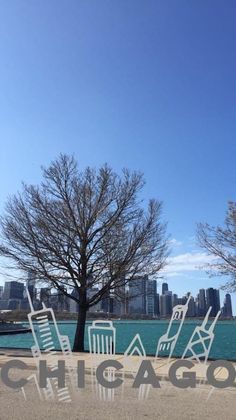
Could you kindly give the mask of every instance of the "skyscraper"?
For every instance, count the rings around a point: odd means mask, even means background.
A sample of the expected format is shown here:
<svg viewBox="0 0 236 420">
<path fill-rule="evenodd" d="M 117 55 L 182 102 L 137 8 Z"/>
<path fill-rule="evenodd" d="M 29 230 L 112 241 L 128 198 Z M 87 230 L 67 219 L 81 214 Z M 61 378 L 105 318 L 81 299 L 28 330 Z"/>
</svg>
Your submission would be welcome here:
<svg viewBox="0 0 236 420">
<path fill-rule="evenodd" d="M 146 295 L 147 293 L 146 300 L 146 314 L 152 316 L 156 315 L 155 314 L 155 308 L 156 290 L 156 280 L 147 280 L 147 282 L 146 286 L 147 290 Z"/>
<path fill-rule="evenodd" d="M 168 284 L 164 282 L 163 284 L 162 282 L 162 295 L 165 295 L 166 292 L 168 292 Z"/>
<path fill-rule="evenodd" d="M 160 316 L 162 317 L 166 317 L 171 315 L 172 311 L 172 293 L 170 292 L 166 292 L 165 294 L 160 296 Z"/>
<path fill-rule="evenodd" d="M 144 276 L 144 277 L 135 278 L 129 282 L 129 313 L 132 314 L 146 314 L 146 298 L 147 286 L 148 276 Z"/>
<path fill-rule="evenodd" d="M 173 294 L 172 297 L 172 307 L 176 306 L 177 304 L 178 306 L 178 295 L 177 294 Z"/>
<path fill-rule="evenodd" d="M 160 297 L 158 293 L 156 293 L 155 298 L 154 314 L 155 316 L 159 316 L 160 314 L 160 307 L 159 303 Z"/>
<path fill-rule="evenodd" d="M 16 281 L 7 281 L 9 282 L 5 282 L 4 288 L 3 297 L 4 300 L 15 299 L 21 300 L 24 296 L 23 297 L 24 288 L 24 284 Z"/>
<path fill-rule="evenodd" d="M 215 317 L 220 309 L 220 303 L 219 290 L 212 288 L 208 288 L 206 291 L 206 302 L 207 310 L 211 305 L 212 309 L 210 315 L 210 316 Z"/>
<path fill-rule="evenodd" d="M 226 294 L 225 297 L 224 301 L 224 305 L 222 309 L 222 314 L 223 316 L 228 318 L 232 318 L 233 314 L 232 313 L 232 307 L 231 296 L 230 294 Z"/>
<path fill-rule="evenodd" d="M 201 289 L 199 290 L 198 299 L 198 316 L 204 317 L 206 314 L 206 298 L 205 289 Z"/>
<path fill-rule="evenodd" d="M 195 302 L 193 297 L 191 295 L 191 297 L 188 304 L 188 308 L 186 316 L 189 317 L 194 317 L 196 314 L 196 307 Z"/>
</svg>

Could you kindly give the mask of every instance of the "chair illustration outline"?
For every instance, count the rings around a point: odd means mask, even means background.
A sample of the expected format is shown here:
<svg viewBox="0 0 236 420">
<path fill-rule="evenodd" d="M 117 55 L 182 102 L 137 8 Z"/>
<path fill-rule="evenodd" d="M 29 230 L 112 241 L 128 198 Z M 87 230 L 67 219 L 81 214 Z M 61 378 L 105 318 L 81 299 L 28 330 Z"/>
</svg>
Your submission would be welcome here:
<svg viewBox="0 0 236 420">
<path fill-rule="evenodd" d="M 88 333 L 89 349 L 90 355 L 94 356 L 115 355 L 116 343 L 116 329 L 113 325 L 113 321 L 100 320 L 92 321 L 92 325 L 88 327 Z M 98 361 L 93 359 L 92 362 L 91 372 L 91 376 L 92 388 L 99 400 L 106 401 L 114 401 L 114 389 L 107 389 L 102 386 L 96 379 L 94 373 L 94 367 Z M 114 381 L 115 375 L 114 369 L 110 368 L 104 372 L 104 376 L 106 376 L 106 380 L 110 382 Z"/>
<path fill-rule="evenodd" d="M 116 329 L 113 325 L 112 321 L 97 320 L 92 322 L 92 325 L 88 327 L 88 331 L 89 349 L 90 354 L 95 354 L 100 355 L 104 354 L 111 355 L 115 355 L 116 343 Z M 99 335 L 99 331 L 103 333 Z"/>
<path fill-rule="evenodd" d="M 215 336 L 214 331 L 215 326 L 218 319 L 222 311 L 218 311 L 218 312 L 213 321 L 208 329 L 206 327 L 212 308 L 211 306 L 210 306 L 201 325 L 200 326 L 196 326 L 186 347 L 182 356 L 182 359 L 195 360 L 201 364 L 201 359 L 199 358 L 204 358 L 204 363 L 207 362 L 212 345 Z M 199 345 L 197 344 L 201 344 L 203 348 L 203 352 L 198 353 L 194 351 L 194 346 Z M 189 351 L 192 356 L 185 357 Z M 196 336 L 199 338 L 195 339 L 195 337 Z"/>
<path fill-rule="evenodd" d="M 158 341 L 156 353 L 156 359 L 159 355 L 160 351 L 167 351 L 169 354 L 168 358 L 170 359 L 172 355 L 178 339 L 185 319 L 187 313 L 189 301 L 190 301 L 191 295 L 189 295 L 187 302 L 183 305 L 177 305 L 173 308 L 171 320 L 170 321 L 166 333 L 161 336 Z M 170 332 L 173 322 L 180 320 L 180 323 L 176 333 L 174 335 L 170 336 Z"/>
</svg>

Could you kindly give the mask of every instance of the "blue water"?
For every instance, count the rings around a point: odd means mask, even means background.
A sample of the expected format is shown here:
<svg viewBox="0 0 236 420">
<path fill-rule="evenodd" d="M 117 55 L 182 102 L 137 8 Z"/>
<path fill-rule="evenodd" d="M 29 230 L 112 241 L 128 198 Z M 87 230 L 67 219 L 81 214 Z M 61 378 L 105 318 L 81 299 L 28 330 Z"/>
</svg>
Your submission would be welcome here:
<svg viewBox="0 0 236 420">
<path fill-rule="evenodd" d="M 117 338 L 116 349 L 117 353 L 123 353 L 135 335 L 139 333 L 146 351 L 147 355 L 154 355 L 159 337 L 165 333 L 168 325 L 168 321 L 152 321 L 114 321 L 113 323 L 116 328 Z M 215 359 L 221 359 L 236 360 L 236 321 L 220 321 L 215 328 L 215 337 L 210 354 L 210 358 Z M 0 347 L 24 348 L 29 349 L 34 343 L 31 332 L 26 334 L 0 336 Z M 196 325 L 200 325 L 201 321 L 194 320 L 185 322 L 175 349 L 173 356 L 181 356 L 186 345 Z M 57 322 L 61 335 L 68 335 L 72 346 L 76 326 L 76 322 L 70 321 Z M 89 321 L 86 325 L 85 345 L 85 349 L 88 350 L 88 342 L 87 327 L 92 324 Z"/>
</svg>

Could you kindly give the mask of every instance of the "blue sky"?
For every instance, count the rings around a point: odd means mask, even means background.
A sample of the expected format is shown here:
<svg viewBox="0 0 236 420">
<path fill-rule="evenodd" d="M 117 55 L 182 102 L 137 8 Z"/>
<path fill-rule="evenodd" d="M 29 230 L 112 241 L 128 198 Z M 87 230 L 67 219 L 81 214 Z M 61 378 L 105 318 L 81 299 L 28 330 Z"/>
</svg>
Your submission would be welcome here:
<svg viewBox="0 0 236 420">
<path fill-rule="evenodd" d="M 106 161 L 118 171 L 124 166 L 143 171 L 146 179 L 145 196 L 158 198 L 164 202 L 163 218 L 168 221 L 168 231 L 174 240 L 171 264 L 166 274 L 172 289 L 180 294 L 190 290 L 195 294 L 199 287 L 218 286 L 224 281 L 220 278 L 208 279 L 204 271 L 195 270 L 196 266 L 207 260 L 194 239 L 197 221 L 207 221 L 212 224 L 223 223 L 228 200 L 235 200 L 236 104 L 236 24 L 236 1 L 134 0 L 79 0 L 61 1 L 3 0 L 0 4 L 0 205 L 1 212 L 8 195 L 20 188 L 21 181 L 36 183 L 40 181 L 40 165 L 46 165 L 61 152 L 74 153 L 83 169 L 86 165 L 99 166 Z"/>
</svg>

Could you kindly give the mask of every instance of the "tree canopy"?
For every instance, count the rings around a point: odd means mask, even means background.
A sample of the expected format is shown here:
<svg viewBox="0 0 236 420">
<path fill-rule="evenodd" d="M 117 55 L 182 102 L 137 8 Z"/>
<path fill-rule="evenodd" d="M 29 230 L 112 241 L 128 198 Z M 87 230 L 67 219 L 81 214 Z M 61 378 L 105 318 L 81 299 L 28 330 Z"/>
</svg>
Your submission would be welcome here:
<svg viewBox="0 0 236 420">
<path fill-rule="evenodd" d="M 0 255 L 10 259 L 16 267 L 24 272 L 33 272 L 39 281 L 47 282 L 55 288 L 79 304 L 79 316 L 81 325 L 85 323 L 86 311 L 101 300 L 109 292 L 120 294 L 126 284 L 139 275 L 155 276 L 165 265 L 168 252 L 168 243 L 166 235 L 166 224 L 161 221 L 162 203 L 152 198 L 145 209 L 138 195 L 144 186 L 143 174 L 124 169 L 121 175 L 116 174 L 107 164 L 97 170 L 89 167 L 80 172 L 76 158 L 66 155 L 61 155 L 47 168 L 43 168 L 43 179 L 39 186 L 23 184 L 22 190 L 7 201 L 5 213 L 0 219 L 1 231 Z M 98 287 L 96 293 L 92 295 L 87 292 L 96 286 Z M 80 329 L 76 333 L 83 337 L 84 331 Z M 80 341 L 79 349 L 83 347 Z M 76 292 L 71 294 L 72 289 Z"/>
<path fill-rule="evenodd" d="M 224 288 L 228 290 L 235 291 L 236 289 L 236 202 L 229 202 L 228 208 L 225 220 L 225 224 L 223 227 L 219 226 L 211 226 L 207 223 L 202 223 L 198 225 L 197 234 L 198 241 L 201 247 L 214 257 L 211 263 L 208 264 L 208 271 L 210 275 L 217 275 L 226 276 L 230 279 L 225 284 Z"/>
</svg>

